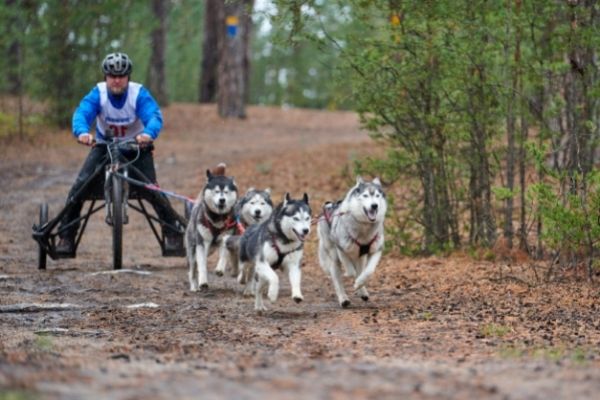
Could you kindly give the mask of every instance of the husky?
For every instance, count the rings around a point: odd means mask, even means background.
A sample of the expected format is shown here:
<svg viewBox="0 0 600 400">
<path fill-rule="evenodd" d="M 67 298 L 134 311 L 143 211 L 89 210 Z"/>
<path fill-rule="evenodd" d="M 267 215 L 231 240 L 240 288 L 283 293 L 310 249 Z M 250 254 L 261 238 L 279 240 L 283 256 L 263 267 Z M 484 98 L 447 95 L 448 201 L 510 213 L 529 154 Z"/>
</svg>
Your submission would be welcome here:
<svg viewBox="0 0 600 400">
<path fill-rule="evenodd" d="M 239 251 L 239 240 L 243 231 L 252 225 L 263 222 L 271 216 L 273 209 L 273 205 L 270 194 L 270 188 L 263 190 L 258 190 L 252 187 L 250 187 L 245 194 L 235 205 L 234 212 L 241 227 L 238 226 L 239 234 L 224 238 L 223 243 L 224 248 L 221 252 L 222 258 L 220 256 L 215 272 L 219 276 L 224 275 L 228 266 L 232 266 L 232 276 L 237 277 L 239 273 L 238 263 Z"/>
<path fill-rule="evenodd" d="M 210 254 L 221 245 L 223 238 L 235 232 L 234 207 L 239 193 L 233 177 L 225 176 L 224 165 L 219 165 L 221 174 L 214 174 L 210 170 L 206 170 L 207 181 L 197 198 L 191 211 L 190 217 L 185 234 L 185 243 L 187 259 L 189 266 L 189 282 L 191 291 L 196 291 L 200 288 L 204 289 L 208 287 L 207 259 Z"/>
<path fill-rule="evenodd" d="M 366 285 L 376 268 L 382 255 L 384 240 L 384 222 L 387 206 L 386 197 L 378 177 L 370 182 L 364 181 L 361 177 L 357 177 L 355 186 L 350 189 L 343 200 L 336 202 L 326 202 L 323 208 L 323 213 L 319 218 L 317 229 L 319 244 L 318 254 L 321 267 L 331 278 L 340 305 L 344 308 L 350 306 L 350 301 L 344 289 L 341 273 L 342 265 L 346 276 L 356 277 L 353 287 L 364 301 L 368 301 L 369 297 Z"/>
<path fill-rule="evenodd" d="M 275 271 L 281 267 L 283 271 L 288 273 L 291 289 L 291 295 L 293 300 L 298 303 L 303 300 L 301 289 L 301 270 L 300 266 L 303 253 L 304 242 L 311 229 L 311 211 L 307 194 L 300 200 L 291 199 L 289 193 L 286 193 L 282 202 L 274 209 L 272 214 L 266 221 L 249 227 L 240 238 L 239 266 L 243 273 L 247 274 L 251 272 L 256 282 L 255 293 L 255 310 L 260 312 L 266 310 L 263 301 L 263 289 L 268 285 L 267 292 L 270 302 L 276 302 L 279 291 L 279 277 Z"/>
</svg>

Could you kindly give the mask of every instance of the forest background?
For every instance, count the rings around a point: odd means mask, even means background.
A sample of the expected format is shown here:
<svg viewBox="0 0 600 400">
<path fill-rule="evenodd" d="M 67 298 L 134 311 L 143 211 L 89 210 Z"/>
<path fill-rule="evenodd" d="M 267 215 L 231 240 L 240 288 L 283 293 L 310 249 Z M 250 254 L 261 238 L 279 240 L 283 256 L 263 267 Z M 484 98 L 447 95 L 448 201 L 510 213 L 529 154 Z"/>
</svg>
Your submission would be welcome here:
<svg viewBox="0 0 600 400">
<path fill-rule="evenodd" d="M 228 13 L 237 13 L 248 42 L 243 51 L 249 61 L 241 64 L 248 88 L 234 94 L 245 104 L 356 110 L 363 125 L 388 150 L 385 158 L 356 161 L 355 172 L 381 176 L 386 187 L 391 188 L 387 249 L 408 254 L 452 251 L 456 249 L 487 249 L 490 258 L 501 248 L 520 250 L 549 263 L 548 279 L 558 271 L 582 269 L 589 280 L 598 272 L 598 241 L 600 237 L 600 177 L 595 167 L 598 158 L 599 116 L 598 56 L 600 11 L 596 0 L 421 1 L 417 0 L 285 1 L 156 0 L 146 1 L 4 0 L 0 5 L 0 75 L 0 136 L 5 140 L 25 140 L 39 134 L 52 134 L 67 126 L 75 104 L 102 77 L 99 66 L 105 53 L 125 50 L 134 61 L 133 79 L 149 87 L 163 105 L 173 102 L 219 101 L 228 91 L 216 78 L 214 95 L 202 98 L 203 81 L 207 74 L 205 45 L 212 43 L 207 26 L 231 35 Z"/>
</svg>

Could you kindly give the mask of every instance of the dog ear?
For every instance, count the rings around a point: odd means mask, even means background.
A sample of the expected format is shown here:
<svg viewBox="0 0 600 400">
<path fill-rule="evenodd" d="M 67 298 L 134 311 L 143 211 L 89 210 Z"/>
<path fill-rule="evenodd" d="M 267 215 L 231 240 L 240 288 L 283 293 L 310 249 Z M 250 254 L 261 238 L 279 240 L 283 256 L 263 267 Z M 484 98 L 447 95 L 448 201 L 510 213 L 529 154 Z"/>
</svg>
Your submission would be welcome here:
<svg viewBox="0 0 600 400">
<path fill-rule="evenodd" d="M 356 185 L 358 185 L 364 183 L 364 180 L 363 179 L 360 175 L 356 177 Z"/>
<path fill-rule="evenodd" d="M 209 181 L 213 176 L 213 175 L 210 170 L 211 169 L 207 169 L 206 172 L 206 174 Z"/>
<path fill-rule="evenodd" d="M 375 177 L 375 180 L 374 178 L 373 183 L 379 186 L 383 186 L 381 184 L 380 178 L 379 177 Z"/>
<path fill-rule="evenodd" d="M 307 193 L 304 193 L 303 196 L 303 200 L 308 206 L 309 202 L 309 198 Z"/>
<path fill-rule="evenodd" d="M 257 190 L 253 187 L 251 187 L 247 189 L 246 194 L 248 194 L 253 191 L 255 191 Z"/>
<path fill-rule="evenodd" d="M 290 196 L 289 192 L 286 192 L 284 196 L 283 205 L 285 206 L 290 200 Z"/>
<path fill-rule="evenodd" d="M 269 188 L 267 188 L 263 191 L 269 195 L 271 195 L 271 189 Z"/>
</svg>

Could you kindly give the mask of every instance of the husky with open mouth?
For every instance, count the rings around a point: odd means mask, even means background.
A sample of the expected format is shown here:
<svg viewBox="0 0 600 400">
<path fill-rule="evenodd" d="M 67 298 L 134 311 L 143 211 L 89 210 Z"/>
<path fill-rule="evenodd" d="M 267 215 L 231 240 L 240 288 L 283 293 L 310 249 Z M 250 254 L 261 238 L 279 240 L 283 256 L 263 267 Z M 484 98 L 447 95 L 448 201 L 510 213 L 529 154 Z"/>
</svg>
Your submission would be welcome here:
<svg viewBox="0 0 600 400">
<path fill-rule="evenodd" d="M 291 287 L 291 295 L 294 301 L 298 303 L 303 300 L 301 289 L 301 261 L 303 254 L 305 240 L 310 232 L 311 224 L 311 210 L 306 192 L 301 200 L 292 199 L 287 192 L 282 202 L 274 209 L 270 218 L 263 222 L 249 227 L 240 238 L 239 266 L 243 275 L 255 280 L 255 310 L 260 311 L 266 310 L 263 300 L 263 292 L 266 287 L 268 297 L 271 302 L 275 302 L 279 292 L 279 278 L 275 270 L 280 268 L 288 274 Z"/>
<path fill-rule="evenodd" d="M 344 199 L 338 202 L 326 202 L 317 225 L 317 230 L 319 241 L 319 259 L 321 267 L 331 278 L 340 305 L 344 308 L 350 306 L 350 301 L 344 289 L 342 277 L 342 265 L 346 276 L 355 277 L 354 288 L 365 302 L 369 299 L 369 294 L 366 288 L 367 283 L 374 272 L 381 258 L 384 242 L 384 222 L 387 206 L 386 197 L 379 179 L 367 182 L 358 176 L 355 186 L 348 191 Z"/>
</svg>

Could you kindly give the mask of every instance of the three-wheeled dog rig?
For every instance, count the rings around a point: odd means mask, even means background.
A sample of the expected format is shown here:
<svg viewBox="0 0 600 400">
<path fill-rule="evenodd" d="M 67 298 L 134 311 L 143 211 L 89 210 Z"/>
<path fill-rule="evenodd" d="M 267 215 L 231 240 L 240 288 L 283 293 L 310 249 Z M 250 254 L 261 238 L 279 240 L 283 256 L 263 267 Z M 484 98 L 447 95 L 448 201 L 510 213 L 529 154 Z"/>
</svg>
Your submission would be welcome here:
<svg viewBox="0 0 600 400">
<path fill-rule="evenodd" d="M 46 269 L 48 255 L 51 259 L 74 258 L 90 217 L 102 209 L 106 210 L 106 222 L 112 229 L 113 269 L 122 269 L 123 237 L 123 226 L 128 223 L 128 209 L 130 208 L 142 214 L 146 219 L 161 248 L 162 256 L 185 256 L 182 239 L 181 245 L 174 248 L 166 246 L 165 228 L 174 232 L 182 238 L 186 227 L 193 200 L 161 189 L 147 179 L 141 171 L 132 164 L 139 155 L 140 149 L 134 140 L 117 141 L 112 139 L 106 143 L 96 143 L 95 146 L 103 146 L 107 149 L 104 161 L 98 164 L 91 175 L 67 201 L 63 209 L 53 218 L 49 219 L 49 208 L 47 203 L 41 203 L 39 210 L 39 222 L 33 225 L 33 237 L 38 244 L 38 269 Z M 152 213 L 143 202 L 145 191 L 161 192 L 160 196 L 153 197 L 158 201 L 164 201 L 162 207 L 168 207 L 175 217 L 175 224 L 168 223 Z M 67 230 L 72 229 L 74 224 L 81 225 L 75 238 L 72 251 L 66 252 L 57 251 L 57 237 Z M 61 221 L 71 208 L 75 206 L 76 201 L 83 200 L 90 203 L 79 217 L 61 226 Z M 165 194 L 184 200 L 184 217 L 177 213 L 166 199 Z M 159 233 L 158 225 L 163 228 Z M 135 179 L 130 176 L 134 176 L 142 179 Z"/>
</svg>

